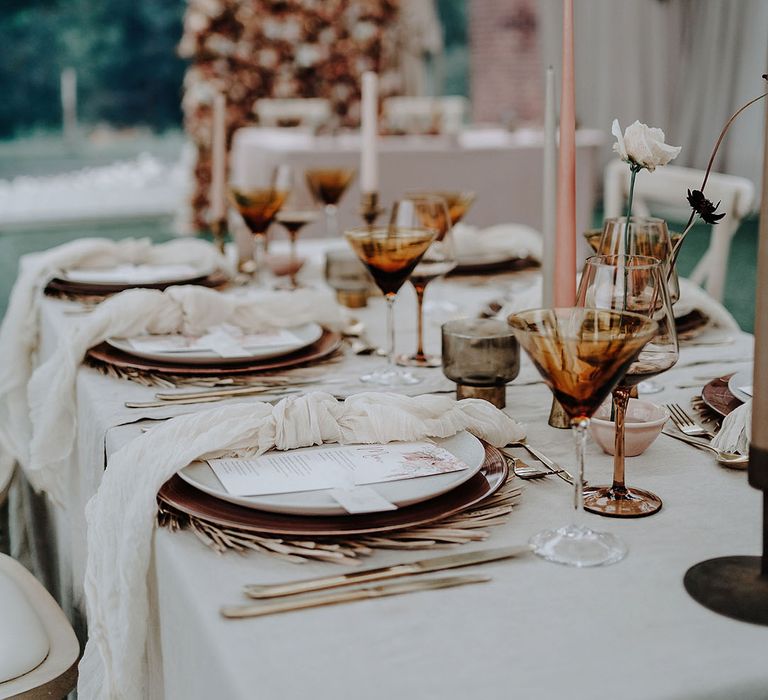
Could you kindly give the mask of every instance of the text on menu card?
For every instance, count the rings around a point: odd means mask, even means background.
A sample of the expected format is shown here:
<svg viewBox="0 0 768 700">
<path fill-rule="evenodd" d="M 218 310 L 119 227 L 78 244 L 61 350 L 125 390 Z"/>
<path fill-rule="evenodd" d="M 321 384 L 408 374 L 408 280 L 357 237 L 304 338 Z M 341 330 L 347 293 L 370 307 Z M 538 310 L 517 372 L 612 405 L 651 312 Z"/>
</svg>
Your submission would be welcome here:
<svg viewBox="0 0 768 700">
<path fill-rule="evenodd" d="M 369 445 L 339 445 L 312 447 L 286 451 L 272 451 L 255 458 L 218 458 L 207 461 L 228 493 L 240 496 L 253 496 L 337 488 L 350 488 L 354 486 L 429 476 L 460 471 L 469 468 L 466 464 L 447 450 L 431 442 L 422 441 Z"/>
</svg>

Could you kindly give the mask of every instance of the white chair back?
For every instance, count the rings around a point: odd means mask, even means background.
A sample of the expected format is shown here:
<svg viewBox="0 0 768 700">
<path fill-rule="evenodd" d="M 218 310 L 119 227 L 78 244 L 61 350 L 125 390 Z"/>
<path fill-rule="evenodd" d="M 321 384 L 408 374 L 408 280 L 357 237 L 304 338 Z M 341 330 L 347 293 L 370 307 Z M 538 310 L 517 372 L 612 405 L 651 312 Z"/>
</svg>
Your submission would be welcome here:
<svg viewBox="0 0 768 700">
<path fill-rule="evenodd" d="M 721 202 L 720 211 L 726 212 L 726 216 L 717 224 L 713 226 L 709 246 L 689 278 L 703 287 L 712 297 L 719 301 L 723 299 L 731 241 L 743 218 L 752 211 L 755 187 L 747 178 L 711 172 L 705 190 L 706 197 L 713 202 Z M 686 191 L 700 188 L 705 173 L 701 170 L 669 165 L 656 169 L 652 174 L 642 173 L 637 177 L 633 205 L 633 216 L 647 216 L 650 212 L 650 204 L 664 207 L 664 214 L 670 209 L 685 222 L 691 210 L 686 205 Z M 616 159 L 606 167 L 604 177 L 604 209 L 606 218 L 624 216 L 630 181 L 630 173 L 627 164 Z"/>
<path fill-rule="evenodd" d="M 3 602 L 7 605 L 17 605 L 12 613 L 4 614 L 0 623 L 0 634 L 14 634 L 10 646 L 0 641 L 0 649 L 14 653 L 14 658 L 5 657 L 5 676 L 16 676 L 0 682 L 0 698 L 22 698 L 26 700 L 36 700 L 40 698 L 63 698 L 76 687 L 77 665 L 80 653 L 79 643 L 69 622 L 58 604 L 39 582 L 20 564 L 6 555 L 0 554 L 0 590 L 4 593 Z M 22 596 L 14 601 L 14 596 Z"/>
<path fill-rule="evenodd" d="M 328 99 L 320 98 L 296 98 L 294 99 L 258 99 L 254 105 L 254 110 L 261 126 L 272 127 L 305 127 L 315 131 L 329 122 L 332 114 L 331 104 Z"/>
</svg>

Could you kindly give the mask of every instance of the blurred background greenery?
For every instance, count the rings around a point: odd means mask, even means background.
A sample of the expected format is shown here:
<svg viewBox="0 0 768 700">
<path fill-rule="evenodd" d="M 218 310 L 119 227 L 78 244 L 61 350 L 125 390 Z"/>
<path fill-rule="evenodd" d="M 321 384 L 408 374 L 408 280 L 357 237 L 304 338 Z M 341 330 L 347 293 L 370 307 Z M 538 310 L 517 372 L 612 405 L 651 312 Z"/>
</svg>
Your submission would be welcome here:
<svg viewBox="0 0 768 700">
<path fill-rule="evenodd" d="M 59 128 L 61 123 L 60 76 L 65 67 L 77 70 L 79 119 L 86 124 L 107 123 L 115 127 L 146 126 L 158 131 L 181 126 L 181 87 L 185 65 L 174 51 L 180 37 L 185 0 L 4 0 L 0 5 L 0 44 L 3 58 L 0 62 L 0 139 Z"/>
</svg>

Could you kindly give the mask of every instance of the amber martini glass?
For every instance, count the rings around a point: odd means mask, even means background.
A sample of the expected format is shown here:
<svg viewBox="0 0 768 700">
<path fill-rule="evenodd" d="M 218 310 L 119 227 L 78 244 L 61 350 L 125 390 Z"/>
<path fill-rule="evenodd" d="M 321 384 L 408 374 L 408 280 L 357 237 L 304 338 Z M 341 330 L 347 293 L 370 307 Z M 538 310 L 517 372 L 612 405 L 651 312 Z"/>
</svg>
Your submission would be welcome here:
<svg viewBox="0 0 768 700">
<path fill-rule="evenodd" d="M 388 366 L 360 377 L 362 381 L 387 386 L 400 386 L 418 383 L 421 379 L 410 372 L 396 366 L 394 354 L 395 348 L 394 302 L 399 290 L 414 270 L 436 236 L 436 230 L 416 227 L 409 227 L 393 224 L 383 227 L 363 227 L 346 231 L 345 236 L 354 251 L 372 275 L 373 279 L 384 295 L 387 305 Z"/>
<path fill-rule="evenodd" d="M 268 230 L 290 193 L 290 182 L 288 171 L 284 169 L 277 169 L 266 186 L 246 187 L 230 186 L 230 200 L 239 213 L 254 238 L 253 261 L 253 283 L 259 284 L 263 258 L 266 252 Z"/>
<path fill-rule="evenodd" d="M 534 552 L 543 558 L 558 563 L 578 567 L 605 565 L 620 561 L 628 551 L 622 541 L 610 533 L 595 531 L 583 525 L 583 483 L 585 446 L 590 418 L 608 396 L 657 329 L 656 321 L 640 315 L 588 308 L 531 309 L 511 316 L 508 320 L 518 340 L 569 417 L 577 454 L 577 467 L 574 479 L 574 518 L 572 524 L 557 529 L 540 532 L 529 541 Z"/>
<path fill-rule="evenodd" d="M 311 168 L 304 171 L 308 187 L 316 201 L 324 206 L 326 221 L 326 233 L 329 237 L 338 235 L 338 204 L 355 177 L 357 171 L 353 168 L 333 167 L 329 168 Z"/>
</svg>

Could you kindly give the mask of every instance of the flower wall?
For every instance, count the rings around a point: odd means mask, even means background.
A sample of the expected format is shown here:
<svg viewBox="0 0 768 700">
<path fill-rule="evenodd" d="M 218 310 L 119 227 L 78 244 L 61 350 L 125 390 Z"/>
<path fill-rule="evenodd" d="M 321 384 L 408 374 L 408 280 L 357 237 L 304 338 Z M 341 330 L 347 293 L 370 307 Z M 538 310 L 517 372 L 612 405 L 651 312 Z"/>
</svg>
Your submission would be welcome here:
<svg viewBox="0 0 768 700">
<path fill-rule="evenodd" d="M 228 99 L 227 124 L 228 144 L 235 129 L 255 122 L 253 104 L 259 98 L 323 97 L 331 100 L 338 127 L 356 127 L 359 122 L 360 75 L 368 69 L 380 73 L 380 95 L 384 97 L 400 93 L 400 76 L 397 63 L 398 47 L 397 21 L 399 0 L 208 0 L 189 0 L 179 53 L 191 61 L 184 80 L 183 108 L 185 128 L 197 148 L 194 191 L 191 202 L 194 226 L 199 229 L 206 228 L 210 171 L 211 109 L 214 92 L 222 91 Z"/>
</svg>

